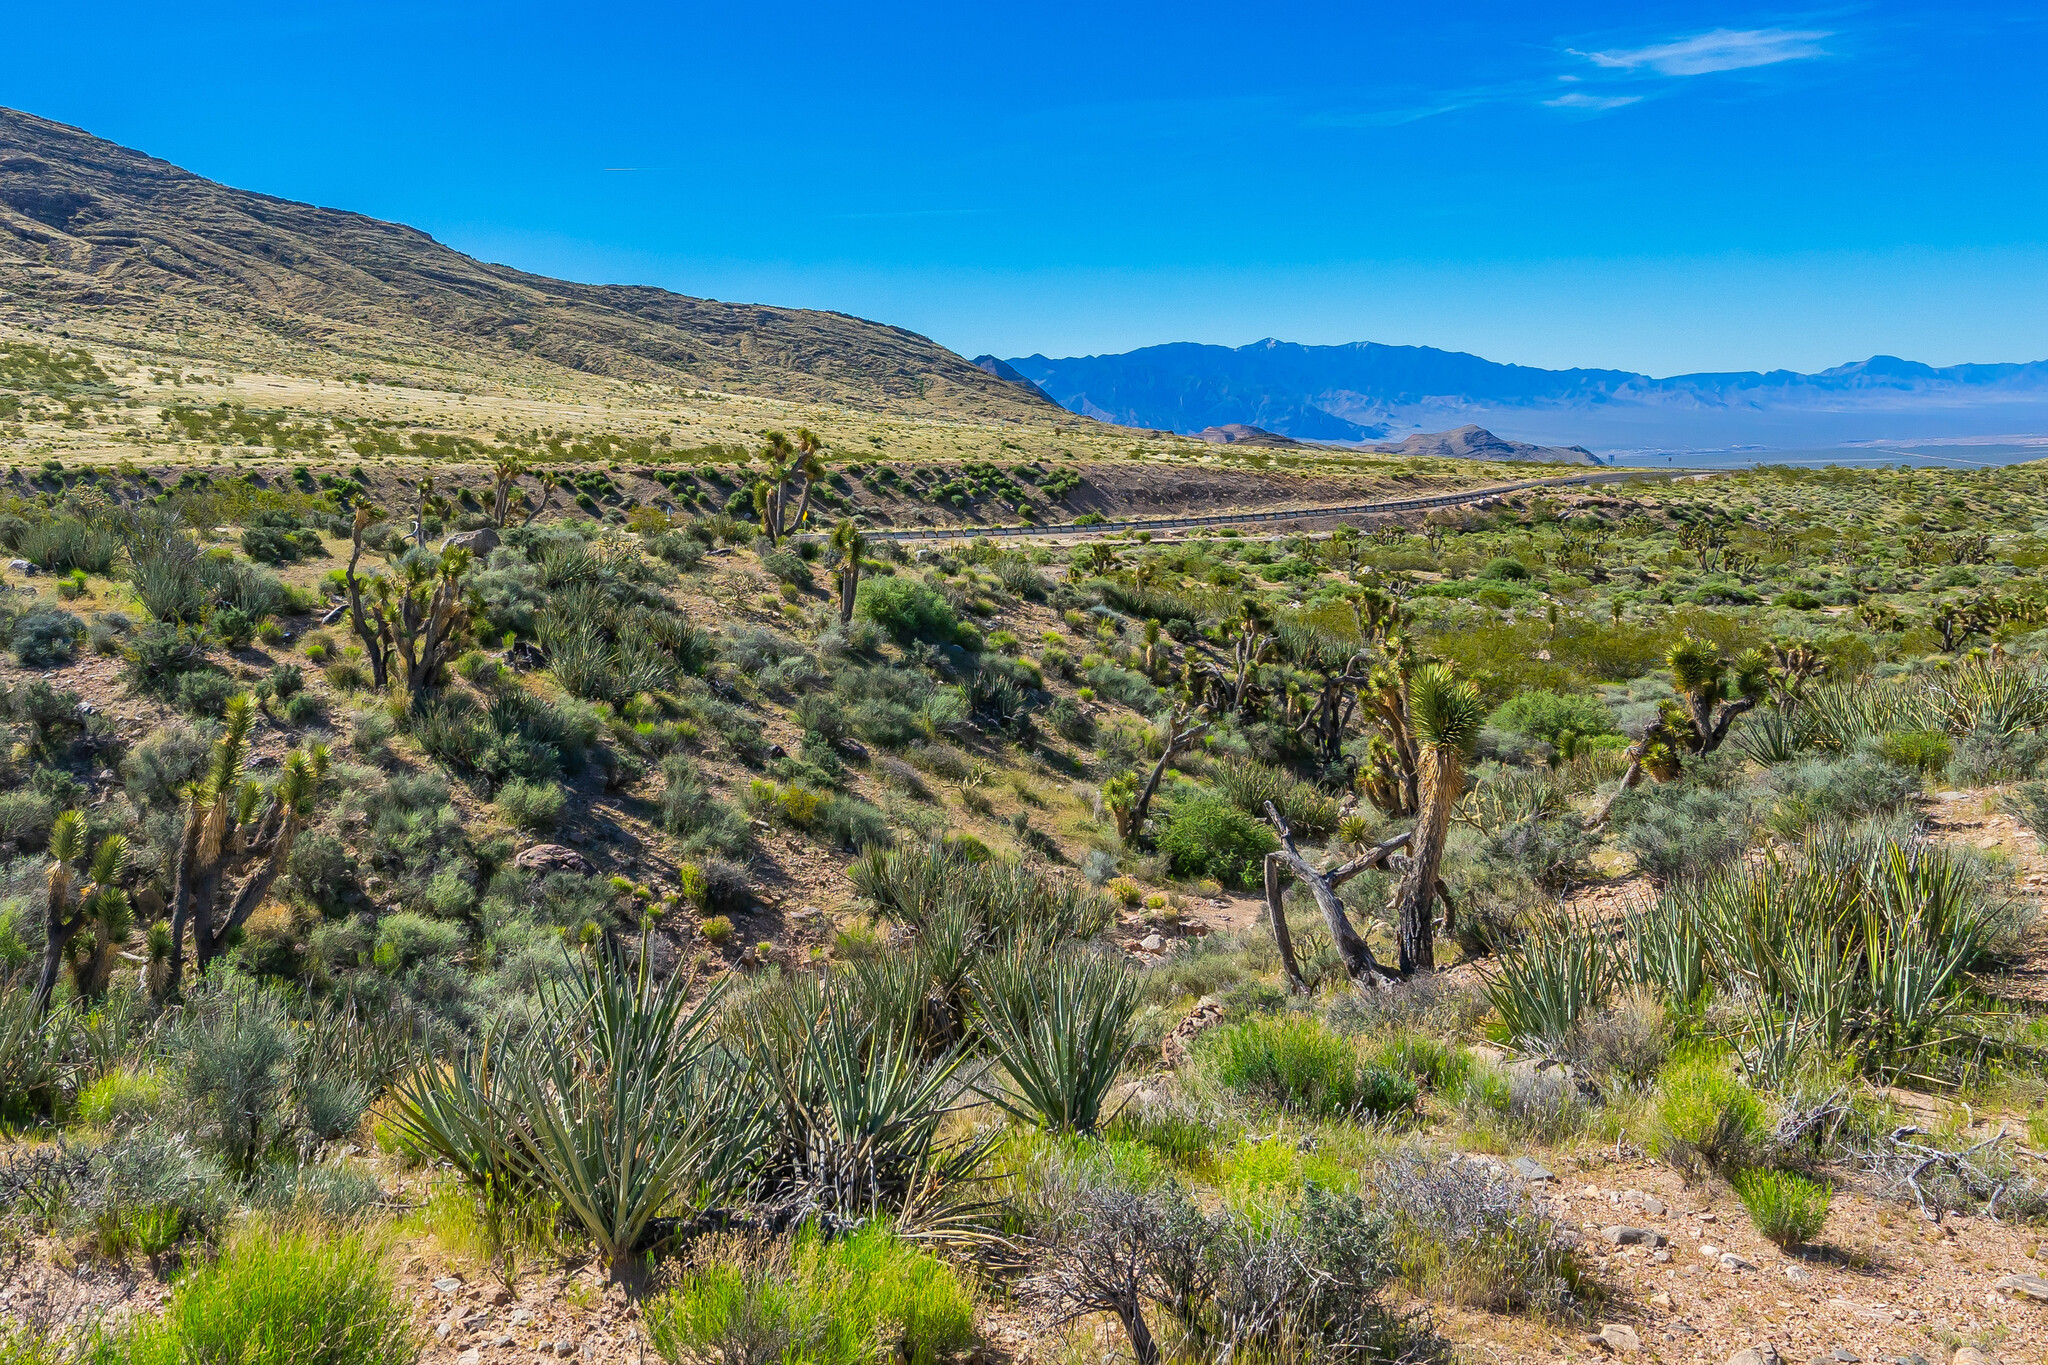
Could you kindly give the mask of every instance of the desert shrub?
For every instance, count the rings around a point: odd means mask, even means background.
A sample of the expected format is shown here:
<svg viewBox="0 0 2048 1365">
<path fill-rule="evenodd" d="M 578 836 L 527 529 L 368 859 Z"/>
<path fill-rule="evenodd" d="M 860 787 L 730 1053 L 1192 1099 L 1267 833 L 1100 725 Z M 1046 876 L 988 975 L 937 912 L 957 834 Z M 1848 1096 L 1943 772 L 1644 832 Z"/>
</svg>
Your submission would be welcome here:
<svg viewBox="0 0 2048 1365">
<path fill-rule="evenodd" d="M 1794 1173 L 1768 1169 L 1754 1169 L 1737 1173 L 1731 1181 L 1759 1235 L 1786 1250 L 1809 1242 L 1823 1229 L 1831 1199 L 1831 1189 L 1822 1183 Z"/>
<path fill-rule="evenodd" d="M 494 802 L 500 814 L 510 823 L 521 829 L 536 831 L 552 829 L 566 805 L 567 792 L 560 784 L 552 782 L 531 782 L 515 778 L 498 789 Z"/>
<path fill-rule="evenodd" d="M 1353 1043 L 1310 1016 L 1286 1016 L 1250 1020 L 1215 1031 L 1204 1038 L 1202 1050 L 1212 1058 L 1218 1078 L 1229 1088 L 1279 1107 L 1324 1118 L 1354 1112 L 1362 1106 L 1362 1068 Z"/>
<path fill-rule="evenodd" d="M 1738 1166 L 1756 1150 L 1764 1136 L 1764 1110 L 1758 1095 L 1720 1057 L 1698 1056 L 1674 1061 L 1660 1075 L 1655 1110 L 1656 1125 L 1649 1145 L 1653 1154 L 1673 1164 L 1689 1178 L 1696 1178 L 1704 1168 Z"/>
<path fill-rule="evenodd" d="M 1463 1117 L 1474 1129 L 1493 1133 L 1503 1140 L 1527 1144 L 1556 1145 L 1579 1135 L 1587 1124 L 1584 1102 L 1571 1078 L 1559 1067 L 1536 1068 L 1520 1065 L 1505 1069 L 1493 1066 L 1474 1066 L 1457 1100 Z"/>
<path fill-rule="evenodd" d="M 228 701 L 243 691 L 238 681 L 224 672 L 209 669 L 185 674 L 178 678 L 173 693 L 174 700 L 179 709 L 197 717 L 218 718 L 225 712 Z"/>
<path fill-rule="evenodd" d="M 1085 746 L 1092 744 L 1097 729 L 1093 716 L 1070 698 L 1061 697 L 1048 709 L 1047 718 L 1055 732 L 1071 742 Z"/>
<path fill-rule="evenodd" d="M 761 566 L 776 579 L 800 588 L 810 588 L 813 584 L 812 573 L 808 562 L 799 554 L 788 548 L 779 548 L 761 555 Z"/>
<path fill-rule="evenodd" d="M 1750 812 L 1748 802 L 1741 793 L 1693 781 L 1641 785 L 1616 801 L 1612 814 L 1618 845 L 1634 855 L 1641 869 L 1661 882 L 1669 883 L 1699 876 L 1723 866 L 1742 852 L 1749 843 Z"/>
<path fill-rule="evenodd" d="M 1487 726 L 1530 736 L 1555 745 L 1566 731 L 1581 736 L 1617 733 L 1615 717 L 1606 705 L 1593 697 L 1577 694 L 1562 694 L 1546 689 L 1533 689 L 1515 694 L 1488 717 Z"/>
<path fill-rule="evenodd" d="M 44 668 L 70 662 L 87 632 L 83 623 L 73 612 L 39 603 L 14 618 L 8 633 L 8 649 L 18 663 L 27 668 Z"/>
<path fill-rule="evenodd" d="M 704 1263 L 684 1275 L 677 1287 L 649 1303 L 645 1311 L 651 1343 L 667 1362 L 800 1360 L 818 1365 L 864 1365 L 886 1354 L 909 1365 L 933 1365 L 962 1351 L 973 1340 L 974 1306 L 972 1289 L 956 1271 L 930 1251 L 894 1236 L 885 1224 L 870 1224 L 849 1236 L 828 1240 L 811 1228 L 785 1250 L 756 1245 Z"/>
<path fill-rule="evenodd" d="M 919 638 L 941 643 L 953 641 L 959 634 L 958 620 L 947 601 L 922 581 L 903 574 L 882 577 L 864 576 L 856 592 L 855 612 L 901 642 Z"/>
<path fill-rule="evenodd" d="M 723 946 L 733 938 L 735 930 L 730 918 L 723 915 L 713 915 L 702 920 L 698 928 L 705 939 L 715 945 Z"/>
<path fill-rule="evenodd" d="M 2048 757 L 2048 736 L 2036 731 L 2003 732 L 1989 727 L 1967 733 L 1956 745 L 1946 768 L 1946 775 L 1951 783 L 1962 786 L 1981 786 L 2035 777 Z"/>
<path fill-rule="evenodd" d="M 2013 815 L 2043 843 L 2048 845 L 2048 782 L 2028 782 L 2017 787 L 2005 797 L 2002 808 Z"/>
<path fill-rule="evenodd" d="M 246 649 L 254 638 L 257 622 L 249 613 L 234 607 L 225 607 L 214 613 L 207 622 L 209 628 L 217 639 L 230 650 Z"/>
<path fill-rule="evenodd" d="M 25 526 L 14 538 L 14 548 L 25 558 L 52 572 L 63 573 L 79 570 L 93 574 L 106 574 L 121 548 L 121 539 L 112 529 L 87 523 L 72 517 L 59 517 L 42 523 Z"/>
<path fill-rule="evenodd" d="M 1165 828 L 1158 838 L 1158 849 L 1166 856 L 1175 875 L 1187 878 L 1211 877 L 1229 886 L 1251 886 L 1263 883 L 1263 857 L 1279 845 L 1270 829 L 1223 798 L 1203 795 L 1178 801 L 1165 812 Z"/>
<path fill-rule="evenodd" d="M 1164 707 L 1164 699 L 1158 688 L 1145 676 L 1112 663 L 1102 662 L 1087 670 L 1086 677 L 1089 685 L 1100 695 L 1146 715 L 1154 715 Z"/>
<path fill-rule="evenodd" d="M 1519 820 L 1487 835 L 1481 849 L 1481 858 L 1522 875 L 1541 891 L 1554 896 L 1591 876 L 1590 856 L 1600 843 L 1597 834 L 1588 830 L 1576 815 L 1568 814 L 1561 818 Z"/>
<path fill-rule="evenodd" d="M 374 964 L 385 971 L 397 971 L 414 967 L 423 961 L 447 957 L 455 952 L 463 943 L 463 933 L 459 926 L 432 919 L 412 911 L 398 911 L 379 918 L 372 954 Z"/>
<path fill-rule="evenodd" d="M 1423 1152 L 1403 1151 L 1372 1170 L 1368 1178 L 1375 1204 L 1392 1220 L 1392 1248 L 1401 1276 L 1416 1292 L 1491 1311 L 1530 1311 L 1560 1315 L 1583 1309 L 1600 1296 L 1597 1284 L 1576 1259 L 1569 1235 L 1521 1185 L 1477 1162 L 1443 1160 Z"/>
<path fill-rule="evenodd" d="M 208 666 L 203 645 L 191 629 L 157 621 L 134 635 L 124 651 L 127 679 L 135 689 L 148 695 L 166 698 L 174 696 L 179 678 Z"/>
<path fill-rule="evenodd" d="M 179 1283 L 160 1321 L 139 1318 L 118 1347 L 119 1355 L 136 1365 L 174 1365 L 188 1361 L 233 1361 L 262 1365 L 411 1365 L 420 1355 L 406 1302 L 398 1295 L 381 1245 L 367 1234 L 283 1225 L 253 1228 L 236 1238 L 218 1262 L 201 1267 Z"/>
<path fill-rule="evenodd" d="M 858 797 L 839 795 L 827 800 L 816 813 L 814 824 L 816 832 L 831 843 L 847 850 L 858 851 L 872 844 L 887 845 L 892 839 L 886 818 L 879 809 Z"/>
<path fill-rule="evenodd" d="M 1778 765 L 1770 772 L 1770 789 L 1777 797 L 1767 821 L 1773 830 L 1784 837 L 1795 838 L 1807 828 L 1822 823 L 1847 824 L 1864 817 L 1902 809 L 1919 794 L 1921 784 L 1915 771 L 1896 765 L 1873 753 L 1861 751 L 1839 759 L 1818 758 Z"/>
<path fill-rule="evenodd" d="M 1672 1032 L 1662 1005 L 1650 994 L 1637 991 L 1606 1008 L 1578 1016 L 1556 1050 L 1561 1059 L 1572 1065 L 1582 1075 L 1600 1080 L 1637 1084 L 1650 1080 L 1665 1063 L 1671 1050 Z"/>
<path fill-rule="evenodd" d="M 39 851 L 46 845 L 57 813 L 54 800 L 41 793 L 26 788 L 0 793 L 0 840 L 15 845 L 17 849 L 26 852 Z"/>
<path fill-rule="evenodd" d="M 1479 571 L 1478 577 L 1498 581 L 1524 581 L 1530 577 L 1530 571 L 1521 561 L 1510 557 L 1495 557 L 1487 562 Z"/>
</svg>

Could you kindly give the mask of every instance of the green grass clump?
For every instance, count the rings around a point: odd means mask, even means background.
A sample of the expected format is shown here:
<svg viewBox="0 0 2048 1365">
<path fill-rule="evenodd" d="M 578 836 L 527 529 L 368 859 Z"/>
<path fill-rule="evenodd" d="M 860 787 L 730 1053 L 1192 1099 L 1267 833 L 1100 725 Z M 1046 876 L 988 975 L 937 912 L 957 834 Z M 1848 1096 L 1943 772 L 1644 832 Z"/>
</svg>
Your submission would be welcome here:
<svg viewBox="0 0 2048 1365">
<path fill-rule="evenodd" d="M 180 1284 L 160 1321 L 140 1323 L 125 1343 L 125 1359 L 135 1365 L 182 1365 L 186 1362 L 233 1362 L 237 1365 L 412 1365 L 420 1355 L 407 1307 L 397 1295 L 381 1248 L 365 1235 L 318 1228 L 257 1227 L 232 1242 L 221 1261 L 198 1270 Z"/>
<path fill-rule="evenodd" d="M 544 831 L 553 829 L 566 804 L 567 792 L 560 784 L 549 781 L 530 781 L 515 779 L 501 787 L 494 801 L 498 811 L 508 822 L 521 829 L 529 831 Z"/>
<path fill-rule="evenodd" d="M 1222 1084 L 1249 1097 L 1310 1116 L 1331 1117 L 1362 1112 L 1383 1116 L 1413 1107 L 1418 1090 L 1413 1078 L 1382 1065 L 1362 1066 L 1352 1043 L 1313 1017 L 1258 1018 L 1214 1033 L 1210 1048 Z"/>
<path fill-rule="evenodd" d="M 78 1117 L 87 1124 L 97 1127 L 124 1126 L 145 1117 L 162 1106 L 167 1094 L 167 1088 L 162 1077 L 153 1071 L 124 1068 L 109 1071 L 80 1093 L 77 1104 Z"/>
<path fill-rule="evenodd" d="M 647 1305 L 646 1316 L 653 1345 L 666 1362 L 709 1359 L 791 1360 L 813 1365 L 865 1365 L 885 1354 L 913 1365 L 925 1365 L 963 1349 L 973 1338 L 974 1307 L 971 1287 L 944 1260 L 899 1239 L 884 1226 L 871 1224 L 852 1235 L 829 1242 L 807 1232 L 788 1253 L 761 1251 L 727 1261 L 713 1261 L 685 1276 L 678 1287 Z"/>
<path fill-rule="evenodd" d="M 1698 1174 L 1702 1166 L 1724 1166 L 1738 1163 L 1761 1142 L 1764 1134 L 1764 1110 L 1760 1097 L 1718 1058 L 1693 1057 L 1668 1064 L 1660 1078 L 1655 1108 L 1656 1128 L 1651 1139 L 1651 1153 L 1668 1161 L 1690 1176 Z"/>
<path fill-rule="evenodd" d="M 1737 1174 L 1731 1181 L 1759 1234 L 1779 1247 L 1787 1249 L 1807 1243 L 1820 1232 L 1828 1212 L 1832 1190 L 1826 1185 L 1793 1173 L 1759 1168 Z"/>
</svg>

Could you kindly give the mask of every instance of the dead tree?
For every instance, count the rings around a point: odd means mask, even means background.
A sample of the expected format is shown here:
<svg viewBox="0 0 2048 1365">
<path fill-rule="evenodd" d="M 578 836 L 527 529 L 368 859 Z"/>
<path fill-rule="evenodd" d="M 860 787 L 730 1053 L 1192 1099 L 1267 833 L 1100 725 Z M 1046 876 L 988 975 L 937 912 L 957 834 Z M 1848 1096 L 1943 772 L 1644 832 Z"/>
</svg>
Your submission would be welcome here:
<svg viewBox="0 0 2048 1365">
<path fill-rule="evenodd" d="M 1269 912 L 1291 987 L 1304 992 L 1307 988 L 1295 961 L 1281 906 L 1279 877 L 1274 858 L 1284 862 L 1309 889 L 1322 914 L 1340 958 L 1354 987 L 1381 986 L 1399 978 L 1395 972 L 1377 961 L 1365 939 L 1358 934 L 1336 892 L 1346 881 L 1370 868 L 1383 865 L 1386 858 L 1409 841 L 1407 834 L 1368 850 L 1344 864 L 1326 869 L 1315 869 L 1296 848 L 1289 826 L 1271 801 L 1265 803 L 1266 814 L 1281 843 L 1280 851 L 1267 857 L 1266 885 Z"/>
<path fill-rule="evenodd" d="M 267 789 L 244 779 L 243 766 L 255 707 L 246 693 L 229 701 L 223 734 L 216 744 L 207 776 L 187 789 L 185 822 L 175 867 L 169 963 L 163 977 L 165 994 L 174 996 L 181 988 L 185 937 L 190 934 L 197 973 L 203 975 L 234 934 L 261 904 L 288 860 L 298 830 L 315 802 L 329 762 L 323 745 L 290 753 L 277 780 Z"/>
</svg>

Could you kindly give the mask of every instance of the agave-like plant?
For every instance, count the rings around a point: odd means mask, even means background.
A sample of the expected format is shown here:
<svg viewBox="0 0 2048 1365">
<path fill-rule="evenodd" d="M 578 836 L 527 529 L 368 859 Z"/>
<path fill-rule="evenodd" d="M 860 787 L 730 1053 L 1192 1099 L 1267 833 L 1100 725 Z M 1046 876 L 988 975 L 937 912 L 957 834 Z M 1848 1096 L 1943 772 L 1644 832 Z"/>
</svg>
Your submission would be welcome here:
<svg viewBox="0 0 2048 1365">
<path fill-rule="evenodd" d="M 1539 1051 L 1552 1051 L 1567 1039 L 1575 1025 L 1605 1004 L 1618 974 L 1614 946 L 1603 927 L 1559 912 L 1534 926 L 1526 936 L 1500 956 L 1499 970 L 1487 979 L 1487 994 L 1516 1045 Z"/>
<path fill-rule="evenodd" d="M 1730 733 L 1729 742 L 1760 765 L 1768 767 L 1792 761 L 1797 758 L 1805 742 L 1804 730 L 1796 716 L 1773 708 L 1753 713 Z"/>
<path fill-rule="evenodd" d="M 993 1058 L 1009 1081 L 1009 1091 L 995 1086 L 984 1091 L 1002 1109 L 1055 1133 L 1092 1133 L 1101 1125 L 1103 1107 L 1134 1041 L 1137 981 L 1123 962 L 1101 954 L 1069 952 L 1052 955 L 1016 951 L 985 960 L 977 974 L 976 991 L 980 1029 Z"/>
</svg>

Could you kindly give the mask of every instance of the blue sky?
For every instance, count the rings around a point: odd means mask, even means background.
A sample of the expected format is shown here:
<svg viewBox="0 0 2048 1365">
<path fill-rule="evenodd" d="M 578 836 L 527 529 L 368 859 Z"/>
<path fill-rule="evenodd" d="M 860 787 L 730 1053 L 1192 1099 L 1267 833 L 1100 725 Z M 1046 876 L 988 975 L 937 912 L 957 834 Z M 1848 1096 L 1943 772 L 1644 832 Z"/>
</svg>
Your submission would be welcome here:
<svg viewBox="0 0 2048 1365">
<path fill-rule="evenodd" d="M 1943 363 L 2048 358 L 2047 19 L 2022 6 L 1864 4 L 1805 9 L 1659 4 L 1222 4 L 479 6 L 96 5 L 91 12 L 8 0 L 0 13 L 17 59 L 0 68 L 0 102 L 77 125 L 234 185 L 408 222 L 467 252 L 543 273 L 850 312 L 911 327 L 969 355 L 1116 351 L 1160 341 L 1371 340 L 1444 346 L 1520 363 L 1645 369 L 1816 368 L 1880 352 Z"/>
</svg>

